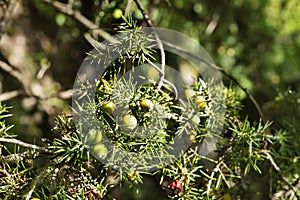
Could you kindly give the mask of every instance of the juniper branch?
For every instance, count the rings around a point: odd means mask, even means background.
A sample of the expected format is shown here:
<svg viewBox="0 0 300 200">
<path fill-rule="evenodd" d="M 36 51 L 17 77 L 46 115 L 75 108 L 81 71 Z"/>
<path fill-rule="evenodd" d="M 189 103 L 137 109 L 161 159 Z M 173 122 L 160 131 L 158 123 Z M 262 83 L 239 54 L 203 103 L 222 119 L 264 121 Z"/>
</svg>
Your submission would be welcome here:
<svg viewBox="0 0 300 200">
<path fill-rule="evenodd" d="M 256 100 L 253 96 L 248 90 L 247 88 L 243 87 L 239 81 L 233 76 L 223 69 L 216 65 L 208 62 L 205 60 L 187 51 L 178 46 L 165 41 L 163 41 L 163 44 L 176 50 L 187 55 L 191 56 L 196 59 L 206 64 L 210 67 L 220 72 L 226 76 L 235 83 L 238 87 L 242 89 L 243 91 L 253 104 L 262 120 L 263 121 L 265 122 L 263 113 L 259 105 Z"/>
<path fill-rule="evenodd" d="M 158 47 L 160 51 L 161 57 L 161 69 L 160 71 L 161 75 L 160 79 L 158 83 L 158 89 L 161 88 L 165 79 L 165 63 L 166 65 L 165 53 L 163 45 L 163 43 L 157 34 L 155 30 L 154 29 L 154 33 L 157 43 Z M 149 27 L 154 27 L 152 22 L 147 11 L 145 9 L 142 4 L 139 0 L 134 0 L 137 5 L 138 9 L 141 11 L 146 22 Z"/>
</svg>

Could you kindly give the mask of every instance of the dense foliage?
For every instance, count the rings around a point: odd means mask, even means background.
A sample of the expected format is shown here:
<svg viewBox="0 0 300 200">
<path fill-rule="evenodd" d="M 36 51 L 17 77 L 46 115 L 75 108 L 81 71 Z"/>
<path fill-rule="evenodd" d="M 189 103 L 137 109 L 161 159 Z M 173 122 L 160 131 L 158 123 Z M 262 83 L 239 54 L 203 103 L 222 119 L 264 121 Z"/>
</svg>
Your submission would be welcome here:
<svg viewBox="0 0 300 200">
<path fill-rule="evenodd" d="M 299 199 L 300 191 L 299 169 L 300 143 L 299 131 L 300 103 L 299 87 L 300 83 L 299 57 L 300 49 L 300 3 L 296 0 L 276 0 L 258 1 L 242 0 L 222 1 L 146 0 L 103 1 L 99 0 L 83 1 L 79 0 L 59 1 L 42 0 L 26 1 L 0 1 L 0 54 L 0 199 L 191 199 Z M 219 88 L 211 85 L 199 76 L 189 85 L 184 85 L 186 104 L 181 104 L 176 93 L 176 87 L 163 79 L 137 87 L 133 79 L 120 77 L 138 65 L 150 63 L 149 70 L 154 69 L 162 74 L 154 63 L 162 63 L 162 49 L 158 38 L 143 35 L 139 30 L 147 26 L 163 27 L 185 33 L 200 43 L 209 53 L 218 66 L 213 65 L 222 75 L 224 86 Z M 84 107 L 80 107 L 83 124 L 90 122 L 89 113 L 95 109 L 102 131 L 95 129 L 88 130 L 80 129 L 73 117 L 77 111 L 70 108 L 73 83 L 78 69 L 85 58 L 91 63 L 109 63 L 110 59 L 100 60 L 109 53 L 101 50 L 100 42 L 118 33 L 129 34 L 133 33 L 130 41 L 118 38 L 130 52 L 119 57 L 107 66 L 104 75 L 89 85 L 95 90 L 95 98 Z M 178 70 L 189 66 L 186 61 L 166 52 L 166 63 Z M 177 157 L 169 154 L 176 137 L 191 143 L 189 147 L 180 152 Z M 130 153 L 104 162 L 98 161 L 116 153 L 106 146 L 107 141 Z M 216 149 L 208 155 L 201 154 L 199 150 L 208 137 L 214 138 Z M 224 116 L 213 115 L 221 100 L 214 98 L 220 94 L 224 94 Z M 168 160 L 168 164 L 157 162 L 148 164 L 153 152 L 163 152 L 162 158 Z M 225 124 L 217 136 L 210 132 L 215 123 Z M 131 160 L 128 154 L 138 154 L 150 155 L 145 159 Z M 128 168 L 113 167 L 122 163 L 134 163 Z M 150 133 L 149 137 L 139 137 L 141 133 Z M 121 48 L 115 44 L 111 44 L 112 48 Z M 146 127 L 149 132 L 143 132 Z"/>
</svg>

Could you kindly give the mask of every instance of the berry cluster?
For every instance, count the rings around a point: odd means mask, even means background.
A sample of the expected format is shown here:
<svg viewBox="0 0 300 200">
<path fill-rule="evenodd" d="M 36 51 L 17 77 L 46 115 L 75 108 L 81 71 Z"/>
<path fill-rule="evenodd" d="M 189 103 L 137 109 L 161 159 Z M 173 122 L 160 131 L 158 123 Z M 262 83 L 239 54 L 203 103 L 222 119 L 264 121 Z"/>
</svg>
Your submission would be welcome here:
<svg viewBox="0 0 300 200">
<path fill-rule="evenodd" d="M 168 186 L 168 188 L 174 191 L 175 190 L 182 191 L 183 189 L 183 183 L 179 180 L 173 180 Z"/>
<path fill-rule="evenodd" d="M 94 189 L 95 190 L 90 190 L 88 194 L 87 193 L 87 198 L 90 199 L 96 199 L 98 196 L 99 192 L 98 191 Z"/>
</svg>

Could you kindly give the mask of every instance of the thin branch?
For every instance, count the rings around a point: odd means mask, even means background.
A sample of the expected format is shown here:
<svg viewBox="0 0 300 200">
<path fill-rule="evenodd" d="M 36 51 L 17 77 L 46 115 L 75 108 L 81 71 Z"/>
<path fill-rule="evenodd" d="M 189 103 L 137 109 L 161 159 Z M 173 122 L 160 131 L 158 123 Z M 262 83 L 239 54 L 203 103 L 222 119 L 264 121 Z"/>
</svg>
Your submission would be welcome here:
<svg viewBox="0 0 300 200">
<path fill-rule="evenodd" d="M 24 96 L 33 97 L 40 100 L 46 100 L 50 98 L 54 98 L 56 97 L 64 99 L 68 99 L 72 97 L 73 91 L 72 89 L 64 91 L 61 91 L 57 93 L 48 95 L 46 96 L 39 96 L 32 94 L 32 93 L 25 84 L 23 80 L 24 80 L 23 76 L 16 68 L 5 62 L 0 60 L 0 69 L 1 69 L 9 74 L 17 80 L 23 87 L 23 89 L 17 90 L 12 91 L 1 94 L 0 95 L 0 101 L 6 101 L 20 95 Z M 48 64 L 43 71 L 42 73 L 41 71 L 37 74 L 37 78 L 42 78 L 42 77 L 45 72 L 44 70 L 45 70 L 49 68 Z"/>
<path fill-rule="evenodd" d="M 46 72 L 50 67 L 50 63 L 46 63 L 48 64 L 43 64 L 38 72 L 36 76 L 37 79 L 41 80 L 44 76 Z"/>
<path fill-rule="evenodd" d="M 277 164 L 276 163 L 273 159 L 271 155 L 266 151 L 263 151 L 263 152 L 267 157 L 271 164 L 275 170 L 277 172 L 278 172 L 281 177 L 281 178 L 289 187 L 294 193 L 296 198 L 299 200 L 300 198 L 292 184 L 289 182 L 287 178 L 283 176 L 281 171 Z"/>
<path fill-rule="evenodd" d="M 165 79 L 163 79 L 163 82 L 167 83 L 169 85 L 173 88 L 175 96 L 175 99 L 179 98 L 178 97 L 178 93 L 177 89 L 175 85 L 169 81 Z M 147 58 L 146 57 L 146 61 L 158 71 L 158 72 L 163 73 L 161 69 L 150 60 Z"/>
<path fill-rule="evenodd" d="M 14 9 L 15 8 L 18 1 L 16 0 L 12 0 L 7 4 L 9 4 L 5 10 L 4 15 L 1 17 L 0 22 L 0 40 L 2 37 L 3 33 L 5 33 L 7 24 L 9 23 L 11 19 L 10 16 L 12 13 Z M 3 10 L 5 9 L 3 8 L 2 8 Z M 4 6 L 6 6 L 5 4 Z"/>
<path fill-rule="evenodd" d="M 61 12 L 73 17 L 76 20 L 82 24 L 87 28 L 94 31 L 96 33 L 102 38 L 110 41 L 113 37 L 108 33 L 102 29 L 99 28 L 98 25 L 97 25 L 81 14 L 81 12 L 77 10 L 72 9 L 68 4 L 62 3 L 58 1 L 48 0 L 41 0 L 51 5 Z"/>
<path fill-rule="evenodd" d="M 236 85 L 243 90 L 246 95 L 254 105 L 256 109 L 262 120 L 263 122 L 264 120 L 265 122 L 263 113 L 260 107 L 255 98 L 251 95 L 247 89 L 248 88 L 243 87 L 236 78 L 227 72 L 223 69 L 214 64 L 208 62 L 200 57 L 193 54 L 185 50 L 180 47 L 165 41 L 163 41 L 163 44 L 176 50 L 187 55 L 191 56 L 196 59 L 206 64 L 210 67 L 220 72 L 226 76 L 233 81 Z"/>
<path fill-rule="evenodd" d="M 146 22 L 149 27 L 154 27 L 150 18 L 147 12 L 144 8 L 142 4 L 139 0 L 134 0 L 134 1 L 136 4 L 139 10 L 141 11 Z"/>
<path fill-rule="evenodd" d="M 162 86 L 165 79 L 165 53 L 162 42 L 158 36 L 156 32 L 155 34 L 156 40 L 157 40 L 158 46 L 160 50 L 161 56 L 161 71 L 162 71 L 160 79 L 158 84 L 158 88 L 160 88 Z"/>
<path fill-rule="evenodd" d="M 219 158 L 216 165 L 212 171 L 209 182 L 208 181 L 207 188 L 207 196 L 209 196 L 209 194 L 213 181 L 213 179 L 215 175 L 218 171 L 221 165 L 222 163 L 223 165 L 223 161 L 225 158 L 226 154 L 232 150 L 232 144 L 234 137 L 235 139 L 235 134 L 234 134 L 230 137 L 228 145 L 225 151 L 224 152 Z"/>
<path fill-rule="evenodd" d="M 132 6 L 133 0 L 128 0 L 127 3 L 125 11 L 125 14 L 124 14 L 127 19 L 128 15 L 130 12 Z"/>
<path fill-rule="evenodd" d="M 1 172 L 5 175 L 6 175 L 7 178 L 11 181 L 12 180 L 12 176 L 8 173 L 6 169 L 0 169 L 0 173 Z"/>
<path fill-rule="evenodd" d="M 154 34 L 158 45 L 159 51 L 160 49 L 161 59 L 161 75 L 160 79 L 158 83 L 158 90 L 162 86 L 165 79 L 165 63 L 166 65 L 165 52 L 163 47 L 163 43 L 157 34 L 155 30 L 154 29 Z M 140 1 L 138 0 L 134 0 L 137 5 L 139 10 L 141 11 L 146 22 L 149 27 L 154 27 L 152 22 L 147 12 Z"/>
<path fill-rule="evenodd" d="M 26 143 L 17 139 L 5 138 L 0 138 L 0 142 L 10 143 L 19 145 L 20 146 L 37 150 L 41 152 L 47 153 L 51 153 L 52 151 L 44 147 L 42 147 L 32 144 Z"/>
<path fill-rule="evenodd" d="M 38 175 L 35 180 L 30 190 L 27 194 L 25 200 L 30 200 L 31 197 L 33 192 L 38 184 L 39 184 L 41 180 L 45 174 L 47 170 L 46 170 L 49 165 L 50 164 L 46 165 L 43 169 L 42 167 L 42 170 Z"/>
<path fill-rule="evenodd" d="M 88 43 L 92 45 L 93 47 L 97 47 L 99 44 L 99 42 L 92 37 L 87 31 L 85 34 L 84 32 L 84 36 Z"/>
<path fill-rule="evenodd" d="M 20 72 L 16 69 L 7 63 L 3 61 L 0 60 L 0 69 L 1 69 L 6 72 L 10 74 L 13 77 L 19 81 L 19 82 L 23 84 L 23 78 L 24 78 Z"/>
<path fill-rule="evenodd" d="M 0 157 L 0 160 L 1 162 L 14 163 L 24 159 L 26 157 L 27 157 L 29 153 L 30 153 L 32 152 L 26 151 L 21 153 L 9 154 L 10 155 Z"/>
<path fill-rule="evenodd" d="M 22 93 L 20 90 L 13 90 L 15 91 L 11 91 L 0 94 L 0 101 L 6 101 L 16 97 L 17 96 Z"/>
<path fill-rule="evenodd" d="M 214 168 L 210 176 L 207 186 L 207 190 L 206 192 L 208 197 L 210 196 L 210 192 L 212 185 L 215 174 L 219 171 L 221 164 L 223 164 L 224 155 L 220 157 L 217 164 Z"/>
<path fill-rule="evenodd" d="M 220 16 L 219 13 L 215 12 L 212 17 L 212 19 L 210 23 L 208 25 L 206 29 L 205 34 L 210 35 L 211 35 L 216 28 L 217 27 Z"/>
</svg>

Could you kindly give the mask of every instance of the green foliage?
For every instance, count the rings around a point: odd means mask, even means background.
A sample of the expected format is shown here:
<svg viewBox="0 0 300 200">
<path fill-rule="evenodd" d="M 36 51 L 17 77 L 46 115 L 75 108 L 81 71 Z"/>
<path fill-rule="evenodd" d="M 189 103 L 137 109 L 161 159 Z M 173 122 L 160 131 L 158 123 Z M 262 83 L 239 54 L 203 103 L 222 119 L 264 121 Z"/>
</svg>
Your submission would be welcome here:
<svg viewBox="0 0 300 200">
<path fill-rule="evenodd" d="M 128 1 L 102 1 L 98 0 L 87 2 L 76 0 L 66 10 L 71 9 L 75 13 L 69 13 L 38 0 L 32 2 L 24 1 L 28 11 L 32 11 L 50 24 L 43 28 L 41 36 L 49 31 L 52 38 L 42 38 L 40 43 L 46 51 L 57 54 L 63 53 L 61 57 L 71 54 L 72 67 L 64 67 L 71 79 L 74 68 L 74 59 L 80 60 L 75 50 L 87 51 L 78 40 L 83 36 L 100 41 L 98 33 L 104 30 L 117 35 L 118 42 L 108 43 L 116 56 L 94 41 L 93 46 L 96 50 L 88 54 L 88 61 L 106 66 L 104 75 L 87 86 L 96 90 L 95 98 L 81 108 L 82 114 L 82 123 L 75 127 L 73 116 L 60 115 L 55 118 L 55 124 L 50 136 L 36 142 L 39 146 L 17 140 L 11 131 L 22 132 L 12 128 L 17 125 L 17 120 L 13 120 L 14 125 L 8 125 L 7 121 L 12 122 L 9 108 L 0 102 L 0 199 L 22 199 L 26 198 L 55 199 L 147 199 L 148 192 L 157 193 L 156 199 L 263 199 L 272 198 L 299 199 L 299 179 L 300 141 L 299 132 L 300 104 L 299 85 L 299 13 L 300 5 L 297 0 L 273 0 L 261 1 L 239 0 L 222 2 L 214 0 L 205 2 L 193 0 L 188 2 L 183 0 L 165 1 L 141 1 L 154 24 L 183 32 L 198 40 L 211 54 L 218 65 L 238 80 L 240 85 L 231 82 L 230 78 L 224 76 L 226 87 L 222 88 L 212 87 L 200 78 L 195 79 L 193 84 L 186 87 L 189 91 L 185 104 L 179 103 L 172 84 L 164 83 L 159 87 L 156 80 L 149 79 L 149 84 L 137 86 L 133 77 L 119 78 L 137 66 L 156 61 L 161 57 L 155 37 L 144 34 L 140 29 L 145 25 L 143 11 L 133 3 L 129 15 L 124 17 Z M 149 154 L 149 158 L 159 151 L 163 152 L 163 157 L 170 162 L 149 163 L 147 159 L 132 160 L 124 155 L 113 157 L 104 164 L 96 158 L 106 158 L 110 155 L 119 155 L 107 146 L 108 142 L 129 153 Z M 257 114 L 247 103 L 248 98 L 241 89 L 242 85 L 255 95 L 262 107 L 267 119 L 256 119 Z M 172 149 L 175 136 L 192 144 L 175 157 L 166 150 Z M 206 138 L 212 138 L 216 145 L 216 150 L 207 155 L 201 154 L 201 146 L 206 142 Z M 89 114 L 95 110 L 98 124 L 91 124 L 91 127 L 102 126 L 101 131 L 95 129 L 85 130 L 84 124 L 92 121 Z M 34 96 L 36 104 L 29 114 L 43 106 L 43 97 Z M 44 54 L 32 58 L 50 66 L 51 60 Z M 90 19 L 99 29 L 83 28 L 80 24 Z M 133 167 L 128 169 L 111 167 L 123 163 L 134 163 Z M 216 125 L 225 124 L 217 135 L 209 131 Z M 166 59 L 177 68 L 178 64 L 174 56 L 168 54 Z M 216 114 L 218 109 L 226 109 L 225 118 Z M 134 119 L 129 126 L 124 117 L 130 115 Z M 161 75 L 152 64 L 149 74 L 155 72 Z M 52 41 L 62 44 L 57 46 L 46 45 Z M 224 94 L 226 99 L 216 99 L 217 94 Z M 142 102 L 146 99 L 152 103 L 145 106 Z M 79 14 L 83 14 L 86 18 L 78 20 Z M 1 71 L 0 81 L 6 80 Z M 219 103 L 224 101 L 224 107 L 218 107 Z M 151 173 L 142 169 L 154 169 Z M 151 133 L 149 137 L 138 136 Z M 67 78 L 63 72 L 63 79 Z M 13 119 L 20 117 L 15 115 Z"/>
<path fill-rule="evenodd" d="M 13 126 L 13 125 L 8 126 L 6 123 L 5 119 L 12 116 L 12 114 L 10 114 L 9 109 L 12 107 L 9 107 L 4 104 L 3 105 L 1 101 L 0 104 L 0 136 L 3 137 L 13 137 L 11 136 L 13 135 L 9 134 L 9 130 L 14 127 Z"/>
</svg>

